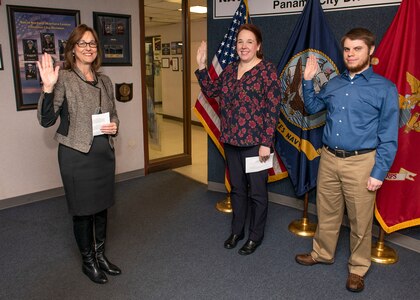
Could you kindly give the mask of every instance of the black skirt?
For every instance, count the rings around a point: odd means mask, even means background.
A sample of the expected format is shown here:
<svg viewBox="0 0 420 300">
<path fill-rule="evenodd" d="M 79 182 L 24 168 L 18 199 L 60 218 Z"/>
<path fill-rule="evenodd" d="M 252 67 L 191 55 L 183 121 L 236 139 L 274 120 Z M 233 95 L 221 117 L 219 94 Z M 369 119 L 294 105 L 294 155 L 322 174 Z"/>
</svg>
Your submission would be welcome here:
<svg viewBox="0 0 420 300">
<path fill-rule="evenodd" d="M 63 145 L 59 144 L 58 155 L 59 166 L 67 201 L 69 213 L 73 215 L 82 216 L 94 214 L 110 207 L 114 204 L 115 168 L 115 154 L 109 143 L 107 135 L 95 136 L 89 153 L 83 153 Z"/>
</svg>

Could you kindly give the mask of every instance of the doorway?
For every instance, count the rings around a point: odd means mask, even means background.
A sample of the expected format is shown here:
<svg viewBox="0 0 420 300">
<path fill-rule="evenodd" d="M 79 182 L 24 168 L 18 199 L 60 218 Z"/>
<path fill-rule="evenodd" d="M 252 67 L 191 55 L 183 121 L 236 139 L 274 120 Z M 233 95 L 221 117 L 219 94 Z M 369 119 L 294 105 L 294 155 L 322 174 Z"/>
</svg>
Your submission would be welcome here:
<svg viewBox="0 0 420 300">
<path fill-rule="evenodd" d="M 183 72 L 190 58 L 188 43 L 189 43 L 189 13 L 187 9 L 189 0 L 160 1 L 140 0 L 140 15 L 141 28 L 140 39 L 141 43 L 142 71 L 143 121 L 145 144 L 145 174 L 152 172 L 179 167 L 191 164 L 191 114 L 190 107 L 191 103 L 190 90 L 190 72 Z M 173 20 L 164 22 L 162 16 L 169 13 L 173 14 Z"/>
</svg>

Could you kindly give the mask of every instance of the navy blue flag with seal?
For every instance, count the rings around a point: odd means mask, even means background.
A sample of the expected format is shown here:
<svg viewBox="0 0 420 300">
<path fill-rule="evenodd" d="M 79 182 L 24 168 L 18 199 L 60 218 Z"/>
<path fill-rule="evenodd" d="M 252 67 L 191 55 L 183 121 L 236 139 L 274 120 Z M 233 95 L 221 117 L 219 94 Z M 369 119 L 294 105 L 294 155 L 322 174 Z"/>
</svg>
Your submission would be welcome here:
<svg viewBox="0 0 420 300">
<path fill-rule="evenodd" d="M 307 114 L 304 108 L 304 101 L 302 91 L 302 80 L 307 58 L 313 53 L 317 58 L 319 69 L 317 74 L 313 79 L 316 93 L 320 90 L 328 81 L 339 74 L 344 68 L 341 49 L 327 23 L 319 0 L 308 0 L 302 13 L 299 18 L 277 67 L 282 91 L 281 111 L 278 126 L 276 131 L 275 148 L 287 170 L 297 196 L 301 196 L 316 186 L 317 173 L 322 145 L 322 133 L 325 124 L 326 112 L 324 111 L 311 115 Z"/>
</svg>

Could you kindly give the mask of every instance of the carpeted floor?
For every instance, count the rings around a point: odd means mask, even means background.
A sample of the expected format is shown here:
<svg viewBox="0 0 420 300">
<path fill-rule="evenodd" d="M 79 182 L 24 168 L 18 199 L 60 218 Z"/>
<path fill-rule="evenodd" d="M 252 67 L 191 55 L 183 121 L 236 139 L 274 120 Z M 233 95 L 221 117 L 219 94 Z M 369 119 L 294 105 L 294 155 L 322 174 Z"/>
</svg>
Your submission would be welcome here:
<svg viewBox="0 0 420 300">
<path fill-rule="evenodd" d="M 299 237 L 290 233 L 287 228 L 290 222 L 301 217 L 301 211 L 270 202 L 268 221 L 264 242 L 252 256 L 242 256 L 237 253 L 238 248 L 230 251 L 223 248 L 223 242 L 229 234 L 231 216 L 217 211 L 214 206 L 225 195 L 208 191 L 206 186 L 172 171 L 165 171 L 117 184 L 116 204 L 109 212 L 109 222 L 107 256 L 123 270 L 123 275 L 116 277 L 111 277 L 106 285 L 95 285 L 81 271 L 81 260 L 73 237 L 71 219 L 68 215 L 64 197 L 56 198 L 0 211 L 0 299 L 240 299 L 417 299 L 420 292 L 420 254 L 397 246 L 392 246 L 399 254 L 399 262 L 393 265 L 373 264 L 367 277 L 365 291 L 359 294 L 350 293 L 344 288 L 347 275 L 348 241 L 348 228 L 342 229 L 336 255 L 336 262 L 332 265 L 301 266 L 294 262 L 295 254 L 309 251 L 311 247 L 311 239 Z"/>
</svg>

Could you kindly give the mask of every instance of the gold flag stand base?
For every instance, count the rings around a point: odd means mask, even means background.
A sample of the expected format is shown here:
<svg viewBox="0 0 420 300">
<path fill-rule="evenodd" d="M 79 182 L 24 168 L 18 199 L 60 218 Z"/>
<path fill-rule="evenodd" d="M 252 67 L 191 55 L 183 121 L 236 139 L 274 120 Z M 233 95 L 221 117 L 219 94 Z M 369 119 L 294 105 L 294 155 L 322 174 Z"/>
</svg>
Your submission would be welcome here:
<svg viewBox="0 0 420 300">
<path fill-rule="evenodd" d="M 314 223 L 310 223 L 308 218 L 303 218 L 301 219 L 295 220 L 290 223 L 288 227 L 289 231 L 299 236 L 309 237 L 313 237 L 314 236 L 317 224 Z"/>
<path fill-rule="evenodd" d="M 308 212 L 308 193 L 306 193 L 304 199 L 304 203 L 303 218 L 296 220 L 292 221 L 289 225 L 288 227 L 289 231 L 299 236 L 308 237 L 313 237 L 315 233 L 317 224 L 313 223 L 310 223 L 308 217 L 307 218 Z"/>
<path fill-rule="evenodd" d="M 371 251 L 371 260 L 374 262 L 382 264 L 393 264 L 397 262 L 398 260 L 398 256 L 395 250 L 389 247 L 384 244 L 384 233 L 383 229 L 381 229 L 377 243 L 373 244 Z"/>
<path fill-rule="evenodd" d="M 230 196 L 228 193 L 226 199 L 222 200 L 217 203 L 216 204 L 216 209 L 220 211 L 220 212 L 227 213 L 232 213 L 232 209 Z"/>
</svg>

